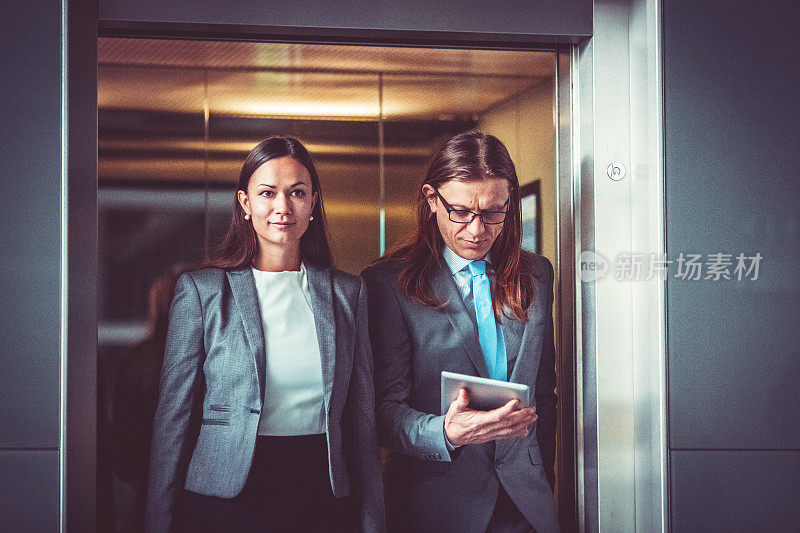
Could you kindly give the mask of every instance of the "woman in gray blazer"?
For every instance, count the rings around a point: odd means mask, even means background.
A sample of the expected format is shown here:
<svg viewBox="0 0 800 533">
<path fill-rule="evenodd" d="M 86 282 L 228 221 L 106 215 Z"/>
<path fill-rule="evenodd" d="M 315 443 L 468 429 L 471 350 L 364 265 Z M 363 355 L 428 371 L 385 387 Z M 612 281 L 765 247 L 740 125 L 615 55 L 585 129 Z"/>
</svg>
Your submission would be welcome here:
<svg viewBox="0 0 800 533">
<path fill-rule="evenodd" d="M 152 445 L 146 521 L 148 531 L 384 531 L 383 491 L 375 427 L 372 362 L 367 329 L 366 290 L 359 278 L 334 269 L 326 233 L 322 195 L 317 173 L 308 153 L 298 140 L 286 137 L 272 137 L 255 146 L 246 159 L 240 175 L 230 228 L 207 267 L 184 275 L 178 280 L 172 305 Z"/>
</svg>

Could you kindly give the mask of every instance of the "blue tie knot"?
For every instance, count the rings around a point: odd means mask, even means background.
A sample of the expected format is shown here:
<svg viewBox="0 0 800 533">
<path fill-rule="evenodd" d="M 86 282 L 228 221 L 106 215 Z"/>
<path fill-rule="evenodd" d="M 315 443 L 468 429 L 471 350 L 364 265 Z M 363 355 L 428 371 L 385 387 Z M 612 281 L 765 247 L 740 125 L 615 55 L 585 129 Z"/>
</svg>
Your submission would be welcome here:
<svg viewBox="0 0 800 533">
<path fill-rule="evenodd" d="M 484 275 L 486 271 L 486 261 L 482 260 L 475 260 L 468 265 L 470 272 L 473 277 Z"/>
</svg>

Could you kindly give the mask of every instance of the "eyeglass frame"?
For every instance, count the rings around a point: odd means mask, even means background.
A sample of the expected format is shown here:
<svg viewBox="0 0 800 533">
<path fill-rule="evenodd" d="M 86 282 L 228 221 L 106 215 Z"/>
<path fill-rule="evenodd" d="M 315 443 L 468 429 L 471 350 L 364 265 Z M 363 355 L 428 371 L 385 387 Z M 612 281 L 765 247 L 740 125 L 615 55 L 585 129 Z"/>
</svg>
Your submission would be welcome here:
<svg viewBox="0 0 800 533">
<path fill-rule="evenodd" d="M 482 223 L 488 225 L 494 225 L 503 224 L 505 221 L 508 213 L 508 209 L 501 211 L 486 211 L 478 213 L 465 209 L 455 209 L 443 198 L 436 187 L 432 187 L 438 197 L 441 201 L 443 206 L 448 213 L 448 217 L 451 222 L 467 225 L 473 222 L 476 217 L 480 218 Z M 454 211 L 459 211 L 472 214 L 472 218 L 468 221 L 464 222 L 453 220 L 451 213 Z M 505 216 L 501 222 L 488 222 L 484 219 L 485 214 L 498 214 L 501 213 Z M 509 197 L 502 207 L 508 206 L 510 199 L 510 195 Z"/>
</svg>

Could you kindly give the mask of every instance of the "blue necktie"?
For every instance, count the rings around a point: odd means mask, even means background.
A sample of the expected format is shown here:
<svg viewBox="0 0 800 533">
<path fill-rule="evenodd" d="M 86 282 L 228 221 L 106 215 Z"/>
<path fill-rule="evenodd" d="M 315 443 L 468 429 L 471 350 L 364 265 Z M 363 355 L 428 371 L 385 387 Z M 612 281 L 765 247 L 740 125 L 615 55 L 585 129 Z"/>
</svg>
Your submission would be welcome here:
<svg viewBox="0 0 800 533">
<path fill-rule="evenodd" d="M 472 278 L 472 291 L 477 320 L 479 341 L 489 370 L 489 374 L 492 379 L 507 381 L 507 369 L 506 350 L 502 330 L 496 321 L 492 305 L 490 281 L 486 273 L 486 261 L 477 259 L 468 265 Z"/>
</svg>

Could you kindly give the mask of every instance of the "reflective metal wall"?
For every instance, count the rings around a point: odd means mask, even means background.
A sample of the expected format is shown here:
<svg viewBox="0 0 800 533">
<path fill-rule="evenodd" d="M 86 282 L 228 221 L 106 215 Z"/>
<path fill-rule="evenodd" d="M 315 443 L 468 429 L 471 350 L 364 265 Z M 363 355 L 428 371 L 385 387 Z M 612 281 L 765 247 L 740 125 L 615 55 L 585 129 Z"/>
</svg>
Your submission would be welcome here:
<svg viewBox="0 0 800 533">
<path fill-rule="evenodd" d="M 400 244 L 414 227 L 415 198 L 428 159 L 444 139 L 480 124 L 506 142 L 519 163 L 523 180 L 540 179 L 550 191 L 555 187 L 553 105 L 554 53 L 186 41 L 103 39 L 99 40 L 98 90 L 98 212 L 99 216 L 98 383 L 98 507 L 101 528 L 127 532 L 140 527 L 152 418 L 158 398 L 157 385 L 170 289 L 180 271 L 196 266 L 220 239 L 228 224 L 240 168 L 249 150 L 268 135 L 289 135 L 300 139 L 310 151 L 320 177 L 335 265 L 355 275 L 383 252 Z M 499 110 L 515 104 L 517 129 L 552 141 L 543 144 L 503 130 Z M 547 228 L 554 228 L 555 200 L 549 196 L 541 215 Z M 544 164 L 528 164 L 534 153 Z M 549 233 L 546 241 L 550 252 L 555 237 Z"/>
</svg>

